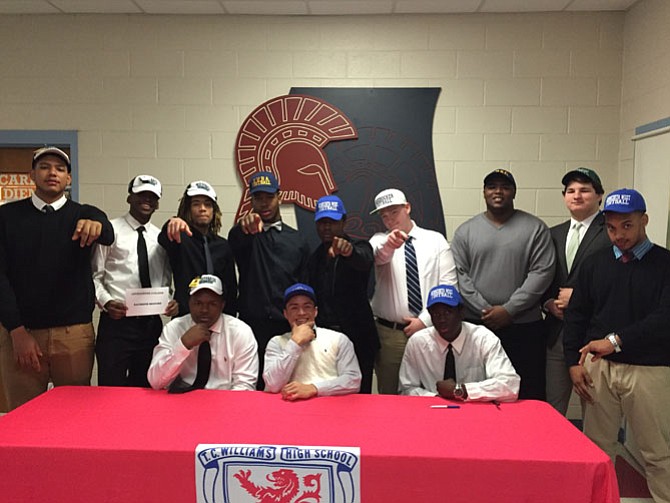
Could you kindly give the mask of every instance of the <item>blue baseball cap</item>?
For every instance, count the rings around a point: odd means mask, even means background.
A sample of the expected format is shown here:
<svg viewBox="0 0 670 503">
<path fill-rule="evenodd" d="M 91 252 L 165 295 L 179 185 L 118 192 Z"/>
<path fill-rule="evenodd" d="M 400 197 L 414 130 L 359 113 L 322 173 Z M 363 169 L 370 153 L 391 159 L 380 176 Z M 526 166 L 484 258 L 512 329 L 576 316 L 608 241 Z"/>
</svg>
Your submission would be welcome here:
<svg viewBox="0 0 670 503">
<path fill-rule="evenodd" d="M 316 204 L 315 221 L 317 221 L 323 218 L 329 218 L 333 220 L 340 221 L 346 214 L 346 210 L 342 201 L 340 198 L 334 195 L 329 195 L 319 198 Z"/>
<path fill-rule="evenodd" d="M 439 303 L 454 307 L 459 306 L 462 302 L 461 297 L 458 291 L 454 286 L 448 285 L 438 285 L 430 290 L 427 302 L 427 308 Z"/>
<path fill-rule="evenodd" d="M 249 179 L 249 190 L 251 194 L 259 192 L 264 192 L 274 194 L 279 191 L 279 184 L 273 173 L 269 172 L 258 172 Z"/>
<path fill-rule="evenodd" d="M 646 204 L 644 198 L 637 190 L 624 188 L 611 192 L 605 199 L 605 203 L 603 209 L 604 212 L 627 213 L 631 213 L 637 211 L 646 212 Z"/>
<path fill-rule="evenodd" d="M 314 289 L 310 286 L 302 283 L 297 283 L 285 289 L 284 296 L 284 304 L 286 305 L 289 300 L 294 296 L 303 295 L 309 297 L 316 305 L 316 297 Z"/>
</svg>

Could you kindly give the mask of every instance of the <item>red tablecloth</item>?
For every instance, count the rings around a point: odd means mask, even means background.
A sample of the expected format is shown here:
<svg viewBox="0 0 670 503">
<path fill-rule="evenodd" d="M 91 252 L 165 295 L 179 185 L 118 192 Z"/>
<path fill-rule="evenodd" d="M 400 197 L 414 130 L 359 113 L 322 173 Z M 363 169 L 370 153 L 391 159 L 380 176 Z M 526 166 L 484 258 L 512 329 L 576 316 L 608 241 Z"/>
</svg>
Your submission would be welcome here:
<svg viewBox="0 0 670 503">
<path fill-rule="evenodd" d="M 296 403 L 283 402 L 279 396 L 256 392 L 196 391 L 182 395 L 169 395 L 163 391 L 130 388 L 66 387 L 53 389 L 0 419 L 0 501 L 100 502 L 104 501 L 195 502 L 195 445 L 202 443 L 282 444 L 361 447 L 361 499 L 362 503 L 391 502 L 414 503 L 445 502 L 543 502 L 619 502 L 615 471 L 608 457 L 546 403 L 525 400 L 514 404 L 463 404 L 460 409 L 431 409 L 430 404 L 445 404 L 440 398 L 353 395 L 342 397 L 323 397 Z"/>
</svg>

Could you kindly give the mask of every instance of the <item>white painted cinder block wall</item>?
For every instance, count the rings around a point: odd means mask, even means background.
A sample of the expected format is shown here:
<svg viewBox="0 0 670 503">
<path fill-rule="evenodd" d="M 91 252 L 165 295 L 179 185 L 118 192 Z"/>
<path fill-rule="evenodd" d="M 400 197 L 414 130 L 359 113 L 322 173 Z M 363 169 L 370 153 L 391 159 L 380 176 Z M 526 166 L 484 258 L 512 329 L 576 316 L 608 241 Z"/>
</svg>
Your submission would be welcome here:
<svg viewBox="0 0 670 503">
<path fill-rule="evenodd" d="M 670 29 L 670 3 L 666 0 L 644 0 L 638 3 L 625 15 L 622 81 L 621 123 L 619 184 L 633 186 L 634 145 L 631 139 L 636 127 L 665 118 L 670 117 Z"/>
<path fill-rule="evenodd" d="M 0 16 L 0 129 L 74 129 L 79 131 L 80 200 L 101 206 L 112 218 L 124 213 L 127 180 L 139 172 L 159 176 L 165 187 L 158 224 L 174 212 L 185 184 L 194 179 L 208 179 L 219 191 L 226 234 L 239 201 L 240 185 L 233 165 L 233 146 L 238 127 L 251 110 L 266 99 L 289 92 L 290 86 L 438 86 L 442 88 L 434 123 L 434 152 L 449 238 L 458 224 L 483 209 L 481 183 L 484 174 L 497 166 L 511 169 L 518 180 L 517 206 L 534 213 L 553 225 L 566 217 L 560 192 L 560 178 L 565 171 L 584 164 L 599 171 L 607 189 L 614 189 L 627 170 L 619 168 L 622 56 L 629 53 L 624 47 L 624 13 L 490 14 L 374 17 L 342 17 L 66 16 Z M 638 40 L 648 37 L 640 27 L 633 30 Z M 633 15 L 636 19 L 648 16 L 636 7 Z M 659 30 L 663 22 L 649 15 Z M 629 57 L 642 58 L 637 49 Z"/>
</svg>

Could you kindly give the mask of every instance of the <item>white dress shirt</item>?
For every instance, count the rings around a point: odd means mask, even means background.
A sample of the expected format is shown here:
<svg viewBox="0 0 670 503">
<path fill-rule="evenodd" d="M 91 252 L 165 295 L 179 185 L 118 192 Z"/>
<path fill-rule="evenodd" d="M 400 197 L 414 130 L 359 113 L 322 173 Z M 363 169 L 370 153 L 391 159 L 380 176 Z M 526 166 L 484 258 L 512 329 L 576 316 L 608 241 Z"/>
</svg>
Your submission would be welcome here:
<svg viewBox="0 0 670 503">
<path fill-rule="evenodd" d="M 407 288 L 405 260 L 405 245 L 395 249 L 387 245 L 389 232 L 375 233 L 370 240 L 375 258 L 376 288 L 371 302 L 373 313 L 377 316 L 392 322 L 402 323 L 404 317 L 413 317 L 409 310 Z M 408 234 L 413 238 L 412 243 L 415 247 L 422 298 L 422 305 L 425 306 L 430 289 L 441 284 L 457 285 L 457 276 L 454 259 L 449 244 L 444 236 L 437 232 L 421 228 L 412 221 L 412 228 Z M 425 308 L 418 316 L 426 326 L 432 325 L 428 312 Z"/>
<path fill-rule="evenodd" d="M 122 217 L 111 220 L 115 235 L 115 242 L 110 246 L 95 245 L 92 261 L 92 270 L 97 302 L 101 309 L 111 300 L 125 302 L 126 290 L 130 288 L 141 288 L 138 263 L 137 246 L 138 233 L 137 228 L 143 225 L 128 213 Z M 144 236 L 147 248 L 150 276 L 152 287 L 169 287 L 171 283 L 171 271 L 166 251 L 158 243 L 159 228 L 149 222 L 145 226 Z"/>
<path fill-rule="evenodd" d="M 250 327 L 240 320 L 223 313 L 209 329 L 212 333 L 210 341 L 212 360 L 210 374 L 205 389 L 237 390 L 255 390 L 258 371 L 257 343 Z M 188 350 L 181 341 L 181 336 L 195 324 L 190 314 L 178 318 L 174 319 L 164 326 L 158 344 L 154 349 L 152 361 L 148 371 L 148 379 L 153 389 L 164 389 L 179 375 L 188 385 L 194 382 L 197 373 L 198 346 Z"/>
<path fill-rule="evenodd" d="M 514 401 L 518 396 L 520 378 L 515 371 L 497 336 L 486 327 L 463 322 L 460 335 L 452 342 L 458 383 L 465 385 L 469 401 L 485 401 L 489 400 Z M 436 382 L 444 379 L 445 361 L 449 343 L 441 337 L 432 326 L 415 333 L 408 341 L 399 373 L 399 392 L 404 395 L 433 396 L 437 395 Z"/>
<path fill-rule="evenodd" d="M 329 396 L 356 393 L 360 390 L 361 373 L 352 342 L 342 333 L 327 329 L 315 327 L 316 338 L 302 347 L 291 339 L 291 333 L 275 336 L 269 342 L 266 349 L 263 377 L 266 391 L 277 393 L 289 382 L 296 381 L 305 384 L 313 384 L 317 389 L 317 396 Z"/>
</svg>

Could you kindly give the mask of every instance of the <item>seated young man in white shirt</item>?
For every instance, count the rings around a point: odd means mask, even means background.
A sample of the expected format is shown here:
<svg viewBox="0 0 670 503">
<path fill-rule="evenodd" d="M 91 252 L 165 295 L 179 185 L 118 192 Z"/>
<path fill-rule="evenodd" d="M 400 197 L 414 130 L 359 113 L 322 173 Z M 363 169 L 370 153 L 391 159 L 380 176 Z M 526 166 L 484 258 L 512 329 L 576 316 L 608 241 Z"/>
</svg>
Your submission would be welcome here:
<svg viewBox="0 0 670 503">
<path fill-rule="evenodd" d="M 257 344 L 250 327 L 237 318 L 222 313 L 225 304 L 223 287 L 220 279 L 213 275 L 203 275 L 190 282 L 189 314 L 171 320 L 164 328 L 154 352 L 148 375 L 149 382 L 154 390 L 169 387 L 169 392 L 180 393 L 194 389 L 255 390 L 258 370 Z"/>
<path fill-rule="evenodd" d="M 284 314 L 291 327 L 291 332 L 276 336 L 269 341 L 265 354 L 265 363 L 263 375 L 266 392 L 281 393 L 283 399 L 291 401 L 310 398 L 316 396 L 343 395 L 358 392 L 360 388 L 361 374 L 352 343 L 344 334 L 332 330 L 316 327 L 314 322 L 318 312 L 314 290 L 308 285 L 297 283 L 286 289 L 284 296 Z"/>
<path fill-rule="evenodd" d="M 496 335 L 484 326 L 463 322 L 464 308 L 459 292 L 452 285 L 439 285 L 430 290 L 427 305 L 433 325 L 416 333 L 408 340 L 400 370 L 399 392 L 404 395 L 439 396 L 449 399 L 475 401 L 515 401 L 518 396 L 520 379 Z"/>
</svg>

